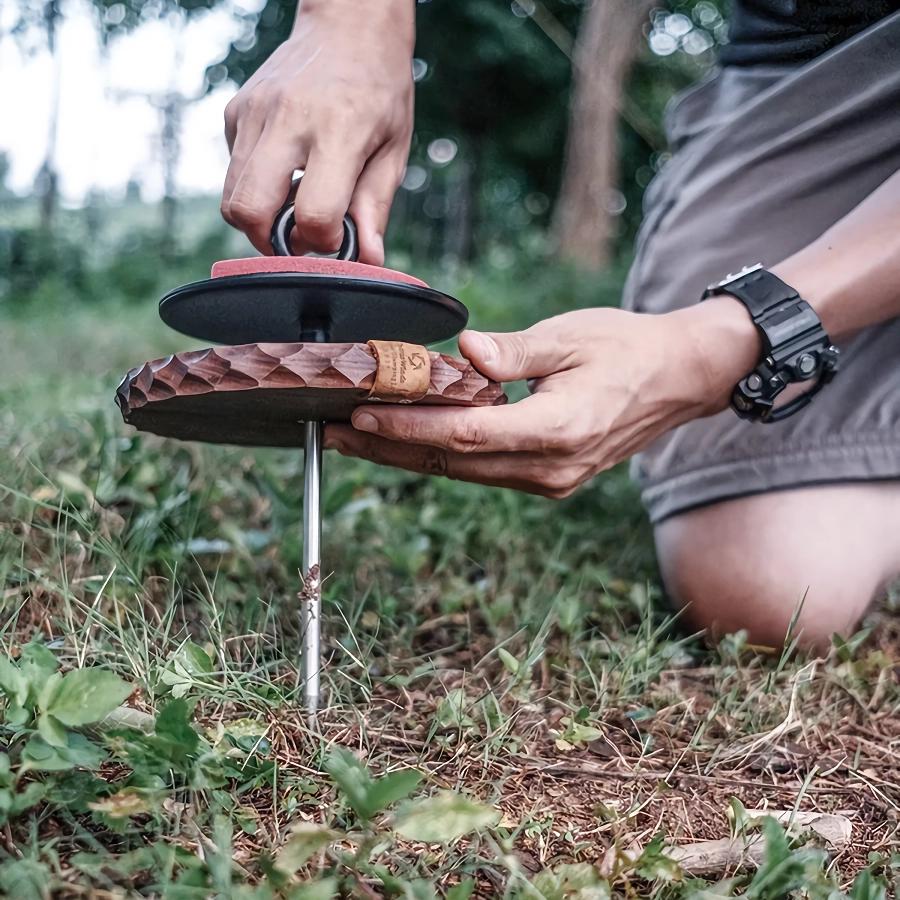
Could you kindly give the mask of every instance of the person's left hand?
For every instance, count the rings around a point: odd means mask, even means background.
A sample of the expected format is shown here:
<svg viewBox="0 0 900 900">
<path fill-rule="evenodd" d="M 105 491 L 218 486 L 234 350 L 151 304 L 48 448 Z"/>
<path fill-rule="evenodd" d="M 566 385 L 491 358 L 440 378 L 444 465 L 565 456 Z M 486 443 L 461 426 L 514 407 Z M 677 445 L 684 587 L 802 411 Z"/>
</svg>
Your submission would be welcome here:
<svg viewBox="0 0 900 900">
<path fill-rule="evenodd" d="M 483 375 L 501 381 L 528 379 L 532 395 L 513 405 L 480 408 L 388 406 L 365 405 L 354 412 L 351 425 L 328 425 L 324 445 L 345 454 L 424 473 L 513 488 L 556 498 L 568 497 L 581 483 L 633 454 L 676 425 L 726 408 L 732 387 L 754 365 L 760 344 L 749 316 L 735 300 L 723 296 L 681 311 L 662 315 L 646 315 L 605 308 L 576 311 L 545 320 L 522 332 L 489 334 L 467 331 L 460 336 L 460 350 Z"/>
</svg>

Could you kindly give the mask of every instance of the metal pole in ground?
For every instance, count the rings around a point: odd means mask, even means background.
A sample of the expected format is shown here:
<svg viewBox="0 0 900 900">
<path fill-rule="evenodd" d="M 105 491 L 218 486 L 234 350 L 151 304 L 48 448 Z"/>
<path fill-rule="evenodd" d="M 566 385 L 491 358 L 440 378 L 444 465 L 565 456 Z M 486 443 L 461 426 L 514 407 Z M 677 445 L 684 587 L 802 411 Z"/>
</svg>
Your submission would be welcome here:
<svg viewBox="0 0 900 900">
<path fill-rule="evenodd" d="M 320 640 L 321 596 L 320 564 L 321 560 L 321 508 L 320 504 L 323 426 L 321 422 L 306 422 L 304 441 L 304 475 L 302 564 L 303 588 L 301 592 L 302 666 L 304 681 L 304 696 L 306 708 L 310 715 L 315 715 L 318 710 L 320 695 L 321 646 Z"/>
</svg>

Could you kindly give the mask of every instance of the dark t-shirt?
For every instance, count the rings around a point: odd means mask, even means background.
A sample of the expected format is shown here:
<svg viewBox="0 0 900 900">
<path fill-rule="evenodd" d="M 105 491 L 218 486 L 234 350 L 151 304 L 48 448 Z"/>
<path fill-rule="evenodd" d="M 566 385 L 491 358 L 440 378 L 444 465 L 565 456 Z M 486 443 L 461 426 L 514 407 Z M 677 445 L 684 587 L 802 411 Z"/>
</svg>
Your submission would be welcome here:
<svg viewBox="0 0 900 900">
<path fill-rule="evenodd" d="M 841 2 L 810 0 L 733 0 L 729 31 L 729 43 L 721 50 L 722 65 L 753 65 L 761 63 L 800 63 L 808 61 L 861 31 L 888 15 L 900 9 L 900 0 L 865 0 L 861 2 Z"/>
</svg>

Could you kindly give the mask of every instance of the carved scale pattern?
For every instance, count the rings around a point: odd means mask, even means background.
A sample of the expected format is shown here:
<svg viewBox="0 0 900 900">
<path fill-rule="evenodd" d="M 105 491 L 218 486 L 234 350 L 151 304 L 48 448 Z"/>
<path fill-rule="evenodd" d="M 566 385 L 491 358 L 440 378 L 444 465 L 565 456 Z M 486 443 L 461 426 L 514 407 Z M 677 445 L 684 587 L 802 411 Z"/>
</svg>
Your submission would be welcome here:
<svg viewBox="0 0 900 900">
<path fill-rule="evenodd" d="M 181 353 L 146 363 L 131 370 L 117 388 L 116 399 L 125 421 L 143 430 L 183 438 L 247 444 L 294 444 L 298 436 L 297 423 L 305 417 L 345 422 L 353 408 L 369 401 L 377 363 L 369 344 L 265 343 L 218 347 Z M 419 404 L 477 406 L 503 404 L 507 399 L 500 385 L 485 378 L 466 361 L 430 351 L 431 375 L 429 391 Z"/>
</svg>

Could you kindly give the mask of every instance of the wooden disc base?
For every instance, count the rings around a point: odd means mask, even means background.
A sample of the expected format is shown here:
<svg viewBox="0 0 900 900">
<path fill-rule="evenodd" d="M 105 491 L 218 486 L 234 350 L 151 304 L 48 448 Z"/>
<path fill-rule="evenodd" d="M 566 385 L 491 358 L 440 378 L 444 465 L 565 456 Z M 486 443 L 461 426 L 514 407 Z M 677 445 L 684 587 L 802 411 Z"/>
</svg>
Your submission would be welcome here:
<svg viewBox="0 0 900 900">
<path fill-rule="evenodd" d="M 266 343 L 219 347 L 182 353 L 149 362 L 130 371 L 118 387 L 116 399 L 125 421 L 141 430 L 185 440 L 256 446 L 303 446 L 303 421 L 347 422 L 356 406 L 381 402 L 370 397 L 377 367 L 375 355 L 368 344 Z M 500 385 L 485 378 L 466 361 L 430 351 L 431 375 L 427 393 L 416 405 L 486 406 L 503 404 L 507 399 Z"/>
</svg>

